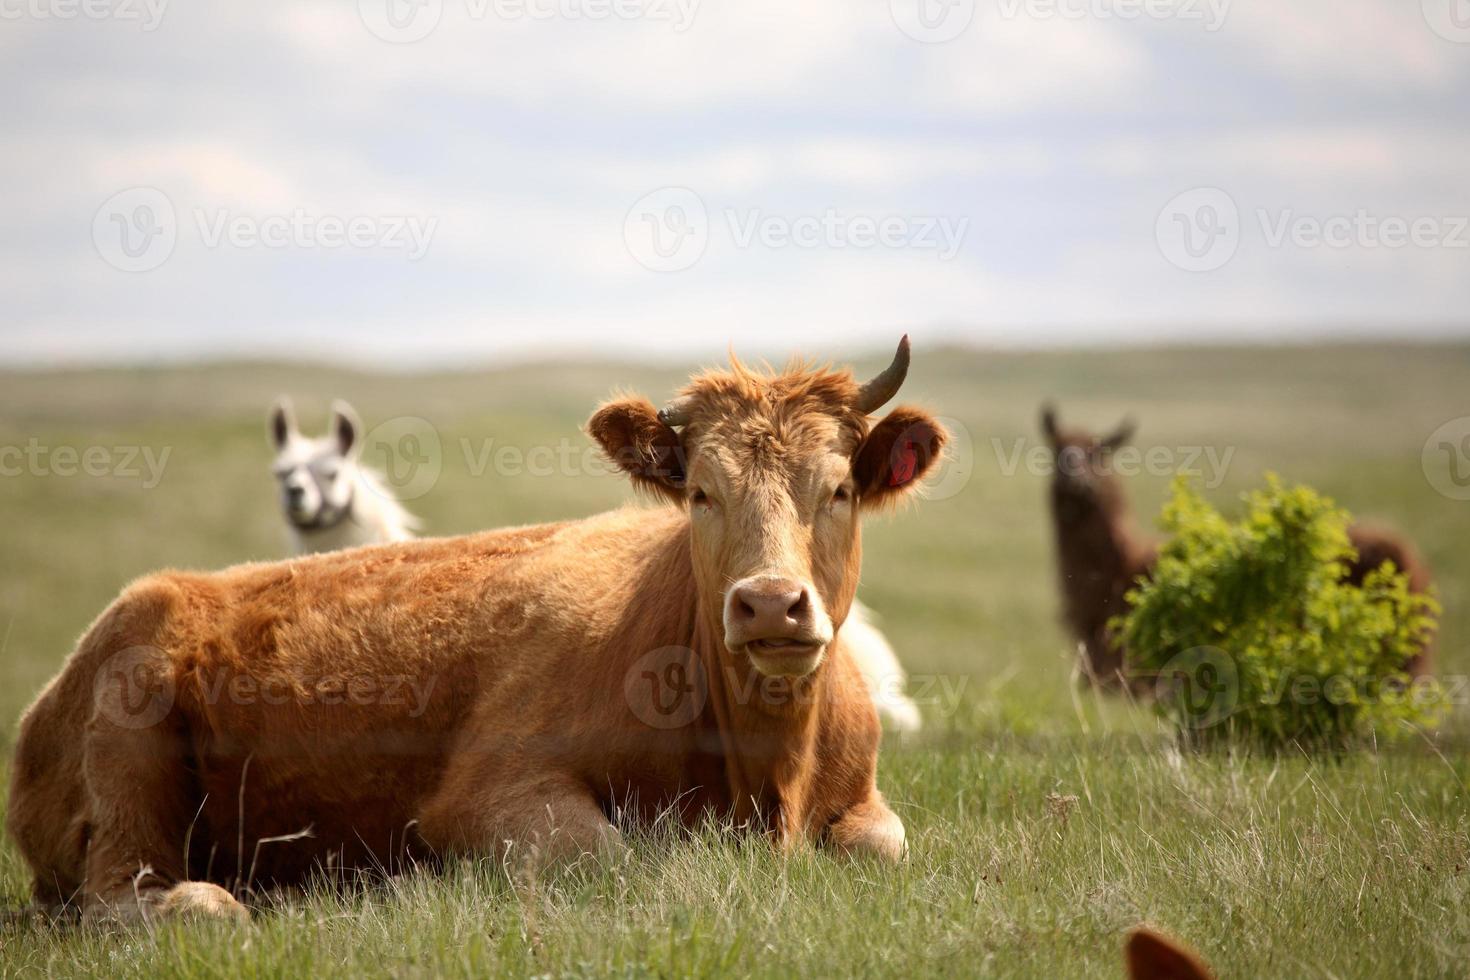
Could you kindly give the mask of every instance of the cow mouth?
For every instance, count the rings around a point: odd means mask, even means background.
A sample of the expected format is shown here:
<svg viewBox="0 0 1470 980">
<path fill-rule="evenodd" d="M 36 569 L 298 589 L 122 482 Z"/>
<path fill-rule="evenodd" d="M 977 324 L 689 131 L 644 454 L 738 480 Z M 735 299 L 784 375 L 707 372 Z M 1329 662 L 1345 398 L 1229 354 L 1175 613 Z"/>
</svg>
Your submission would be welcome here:
<svg viewBox="0 0 1470 980">
<path fill-rule="evenodd" d="M 800 677 L 811 673 L 822 662 L 826 644 L 804 639 L 771 638 L 747 642 L 744 646 L 745 652 L 757 670 L 766 676 Z"/>
</svg>

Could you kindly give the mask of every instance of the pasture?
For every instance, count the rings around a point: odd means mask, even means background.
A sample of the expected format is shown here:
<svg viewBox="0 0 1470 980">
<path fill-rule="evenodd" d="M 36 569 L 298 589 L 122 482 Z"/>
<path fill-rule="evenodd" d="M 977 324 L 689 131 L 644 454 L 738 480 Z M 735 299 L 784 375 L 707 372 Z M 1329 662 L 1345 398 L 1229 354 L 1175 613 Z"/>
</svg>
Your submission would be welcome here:
<svg viewBox="0 0 1470 980">
<path fill-rule="evenodd" d="M 1470 347 L 1357 347 L 999 354 L 920 348 L 900 401 L 919 403 L 960 424 L 959 451 L 935 498 L 867 523 L 862 598 L 878 611 L 925 704 L 926 731 L 884 744 L 879 784 L 907 826 L 912 854 L 901 868 L 844 863 L 820 852 L 781 859 L 760 843 L 708 829 L 688 837 L 649 832 L 617 867 L 574 867 L 534 877 L 490 862 L 279 897 L 247 928 L 181 924 L 122 936 L 8 925 L 0 933 L 0 973 L 59 975 L 394 975 L 781 976 L 870 975 L 1119 976 L 1123 930 L 1149 920 L 1195 943 L 1223 976 L 1465 976 L 1470 959 L 1470 693 L 1441 729 L 1340 759 L 1180 753 L 1148 710 L 1078 692 L 1070 681 L 1073 652 L 1058 623 L 1044 473 L 1030 464 L 1041 400 L 1055 397 L 1065 420 L 1099 429 L 1136 414 L 1141 448 L 1168 449 L 1167 466 L 1198 467 L 1210 498 L 1226 506 L 1270 469 L 1315 486 L 1361 517 L 1393 524 L 1412 536 L 1434 570 L 1445 609 L 1437 655 L 1442 675 L 1470 675 L 1470 505 L 1435 492 L 1420 461 L 1429 433 L 1469 410 Z M 636 366 L 609 361 L 455 373 L 375 375 L 269 364 L 0 375 L 0 446 L 33 447 L 19 474 L 0 477 L 0 755 L 8 755 L 16 719 L 96 613 L 133 577 L 164 566 L 210 568 L 286 554 L 265 433 L 265 409 L 278 393 L 292 394 L 305 431 L 320 430 L 331 397 L 351 400 L 370 429 L 396 416 L 424 419 L 393 430 L 394 441 L 433 475 L 431 488 L 408 504 L 433 535 L 585 515 L 629 500 L 627 482 L 591 462 L 581 423 L 615 387 L 663 399 L 694 365 Z M 1151 522 L 1168 490 L 1164 468 L 1148 465 L 1127 483 L 1141 521 Z M 0 906 L 25 902 L 28 876 L 8 842 L 0 847 Z"/>
</svg>

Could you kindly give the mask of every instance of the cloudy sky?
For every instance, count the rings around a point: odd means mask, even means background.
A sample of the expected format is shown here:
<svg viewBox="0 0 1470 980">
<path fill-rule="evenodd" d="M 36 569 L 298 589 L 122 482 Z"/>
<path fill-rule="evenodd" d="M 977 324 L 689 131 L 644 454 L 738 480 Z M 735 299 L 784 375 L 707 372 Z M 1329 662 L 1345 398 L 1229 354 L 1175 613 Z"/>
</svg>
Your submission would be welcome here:
<svg viewBox="0 0 1470 980">
<path fill-rule="evenodd" d="M 1416 337 L 1470 334 L 1470 0 L 253 0 L 0 0 L 0 205 L 0 363 L 230 356 L 340 358 L 384 367 L 577 351 L 635 356 L 753 350 L 885 346 L 903 329 L 927 340 L 1019 345 L 1357 336 Z"/>
</svg>

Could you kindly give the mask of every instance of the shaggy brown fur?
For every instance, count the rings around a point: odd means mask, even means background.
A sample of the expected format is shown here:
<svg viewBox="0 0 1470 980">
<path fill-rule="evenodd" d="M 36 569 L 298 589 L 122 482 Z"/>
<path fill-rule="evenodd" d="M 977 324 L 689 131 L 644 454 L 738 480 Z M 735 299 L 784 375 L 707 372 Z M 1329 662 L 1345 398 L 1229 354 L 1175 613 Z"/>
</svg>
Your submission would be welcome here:
<svg viewBox="0 0 1470 980">
<path fill-rule="evenodd" d="M 1132 438 L 1136 427 L 1130 420 L 1102 439 L 1081 429 L 1061 429 L 1054 408 L 1045 406 L 1042 415 L 1042 429 L 1055 454 L 1050 492 L 1064 620 L 1079 645 L 1079 667 L 1086 680 L 1110 689 L 1124 686 L 1124 651 L 1114 646 L 1107 624 L 1115 616 L 1127 612 L 1125 594 L 1139 578 L 1148 576 L 1158 555 L 1158 543 L 1138 529 L 1121 482 L 1108 464 L 1110 455 Z M 1387 560 L 1406 574 L 1412 592 L 1427 593 L 1431 583 L 1428 569 L 1411 546 L 1393 531 L 1356 524 L 1348 529 L 1356 554 L 1345 577 L 1356 586 Z M 1413 676 L 1431 673 L 1433 656 L 1431 641 L 1404 668 Z M 1136 679 L 1129 687 L 1144 691 L 1148 685 Z"/>
<path fill-rule="evenodd" d="M 22 721 L 11 790 L 8 827 L 34 872 L 36 901 L 52 907 L 79 903 L 85 918 L 242 913 L 228 890 L 299 881 L 314 867 L 386 866 L 453 852 L 534 852 L 540 860 L 617 848 L 613 817 L 644 823 L 668 809 L 687 822 L 712 813 L 765 832 L 783 848 L 807 841 L 896 860 L 903 852 L 903 828 L 875 787 L 878 720 L 856 669 L 834 638 L 804 677 L 767 676 L 725 641 L 724 586 L 752 569 L 778 567 L 811 583 L 835 631 L 856 589 L 859 558 L 858 504 L 880 504 L 907 491 L 939 453 L 944 432 L 925 414 L 900 408 L 875 425 L 849 407 L 855 383 L 844 371 L 758 375 L 738 369 L 695 380 L 693 419 L 680 434 L 661 424 L 646 400 L 626 399 L 601 408 L 589 427 L 609 455 L 676 506 L 618 511 L 580 521 L 378 546 L 203 574 L 166 572 L 135 582 L 98 620 Z M 719 508 L 685 499 L 690 477 L 721 496 Z M 667 706 L 692 712 L 665 723 Z"/>
<path fill-rule="evenodd" d="M 1157 543 L 1138 530 L 1120 480 L 1106 465 L 1107 457 L 1131 438 L 1134 427 L 1127 421 L 1108 437 L 1102 439 L 1082 430 L 1060 430 L 1052 407 L 1043 409 L 1042 428 L 1055 454 L 1050 494 L 1064 619 L 1079 647 L 1079 670 L 1088 682 L 1108 689 L 1124 685 L 1124 657 L 1114 644 L 1108 622 L 1126 610 L 1125 594 L 1140 577 L 1148 575 L 1157 557 Z M 1141 681 L 1131 686 L 1141 690 Z"/>
</svg>

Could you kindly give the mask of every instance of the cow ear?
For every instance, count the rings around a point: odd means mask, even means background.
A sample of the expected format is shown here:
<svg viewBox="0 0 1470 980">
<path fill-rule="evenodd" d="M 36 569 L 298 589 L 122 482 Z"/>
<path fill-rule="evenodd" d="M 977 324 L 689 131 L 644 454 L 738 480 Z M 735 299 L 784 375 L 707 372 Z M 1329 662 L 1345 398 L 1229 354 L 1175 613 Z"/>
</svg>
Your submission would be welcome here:
<svg viewBox="0 0 1470 980">
<path fill-rule="evenodd" d="M 1125 943 L 1125 958 L 1129 980 L 1213 980 L 1213 974 L 1194 952 L 1165 936 L 1147 927 L 1139 927 L 1130 933 Z"/>
<path fill-rule="evenodd" d="M 354 409 L 344 401 L 338 400 L 333 402 L 330 433 L 342 457 L 349 458 L 360 448 L 362 424 Z"/>
<path fill-rule="evenodd" d="M 286 396 L 280 396 L 272 407 L 268 420 L 268 430 L 272 446 L 278 451 L 282 450 L 297 431 L 297 427 L 291 402 Z"/>
<path fill-rule="evenodd" d="M 673 428 L 661 421 L 652 403 L 642 397 L 629 397 L 612 401 L 602 406 L 589 420 L 587 430 L 609 460 L 629 475 L 637 487 L 659 493 L 673 500 L 681 499 L 686 476 L 684 452 L 681 437 Z"/>
<path fill-rule="evenodd" d="M 865 503 L 892 501 L 916 487 L 938 461 L 948 437 L 943 427 L 932 415 L 919 409 L 901 406 L 894 409 L 872 429 L 859 449 L 854 462 L 854 475 L 860 499 Z"/>
</svg>

